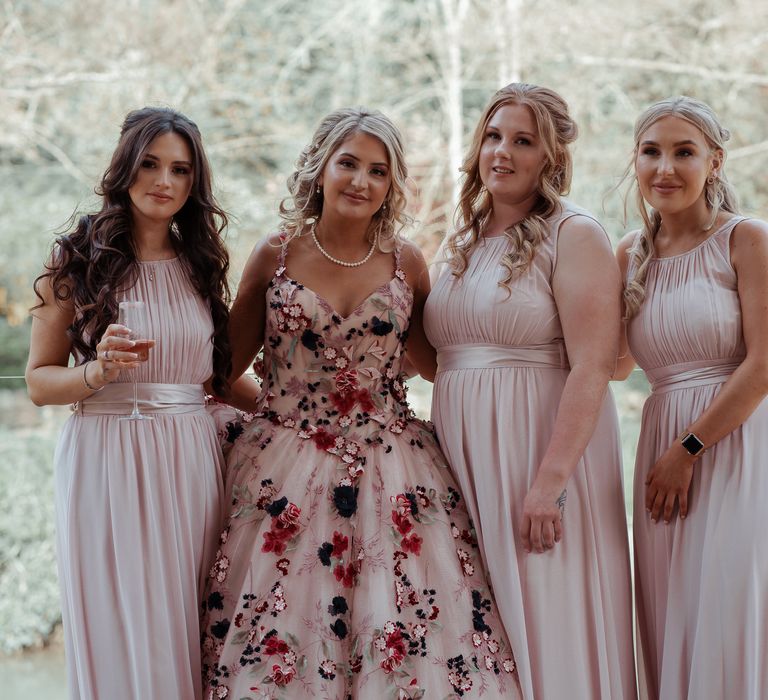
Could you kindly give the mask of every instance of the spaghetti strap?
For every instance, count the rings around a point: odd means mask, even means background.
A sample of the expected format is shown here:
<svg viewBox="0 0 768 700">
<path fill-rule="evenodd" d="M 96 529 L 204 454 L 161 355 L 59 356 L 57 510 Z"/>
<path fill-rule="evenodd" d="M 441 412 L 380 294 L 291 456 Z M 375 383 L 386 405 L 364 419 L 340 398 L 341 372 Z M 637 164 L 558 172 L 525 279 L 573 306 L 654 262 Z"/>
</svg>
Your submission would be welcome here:
<svg viewBox="0 0 768 700">
<path fill-rule="evenodd" d="M 395 246 L 394 251 L 395 262 L 396 268 L 400 268 L 400 263 L 402 248 L 402 242 L 397 242 Z"/>
<path fill-rule="evenodd" d="M 405 279 L 405 273 L 401 266 L 401 262 L 402 242 L 398 242 L 394 249 L 395 269 L 394 276 L 404 281 Z"/>
<path fill-rule="evenodd" d="M 280 251 L 278 257 L 278 264 L 275 276 L 280 276 L 285 270 L 285 264 L 287 253 L 288 241 L 284 233 L 279 234 L 280 247 Z"/>
</svg>

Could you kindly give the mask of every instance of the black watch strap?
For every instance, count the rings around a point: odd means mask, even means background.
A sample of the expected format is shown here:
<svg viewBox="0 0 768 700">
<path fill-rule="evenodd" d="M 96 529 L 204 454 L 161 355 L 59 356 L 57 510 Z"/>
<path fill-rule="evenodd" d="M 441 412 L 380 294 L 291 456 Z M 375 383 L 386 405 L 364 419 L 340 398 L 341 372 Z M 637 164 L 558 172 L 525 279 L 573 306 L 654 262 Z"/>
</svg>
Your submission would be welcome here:
<svg viewBox="0 0 768 700">
<path fill-rule="evenodd" d="M 703 442 L 692 432 L 688 432 L 681 435 L 680 442 L 685 449 L 693 456 L 697 456 L 704 452 L 705 447 Z"/>
</svg>

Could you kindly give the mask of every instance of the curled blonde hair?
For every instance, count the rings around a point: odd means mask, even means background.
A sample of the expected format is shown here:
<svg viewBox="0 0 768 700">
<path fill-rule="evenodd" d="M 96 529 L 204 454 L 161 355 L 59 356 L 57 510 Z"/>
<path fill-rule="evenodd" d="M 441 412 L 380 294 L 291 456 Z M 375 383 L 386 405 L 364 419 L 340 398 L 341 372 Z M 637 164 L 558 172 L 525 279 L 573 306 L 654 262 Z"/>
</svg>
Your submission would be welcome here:
<svg viewBox="0 0 768 700">
<path fill-rule="evenodd" d="M 531 111 L 546 154 L 538 185 L 538 197 L 530 212 L 520 221 L 508 227 L 504 233 L 510 243 L 509 249 L 500 262 L 507 272 L 500 285 L 509 290 L 511 280 L 529 267 L 541 242 L 549 233 L 547 219 L 559 208 L 559 197 L 569 192 L 572 174 L 572 159 L 568 146 L 578 136 L 578 128 L 568 111 L 568 106 L 564 99 L 551 89 L 524 83 L 511 83 L 496 92 L 485 109 L 475 129 L 470 147 L 461 169 L 464 174 L 456 215 L 455 231 L 449 238 L 446 245 L 453 274 L 460 278 L 467 269 L 469 255 L 476 245 L 492 210 L 492 198 L 480 179 L 479 164 L 480 152 L 489 120 L 501 107 L 511 104 L 526 105 Z"/>
<path fill-rule="evenodd" d="M 675 96 L 656 102 L 645 110 L 636 121 L 634 132 L 634 147 L 632 157 L 621 181 L 632 180 L 627 196 L 634 190 L 636 205 L 644 224 L 638 237 L 629 252 L 629 270 L 633 273 L 628 279 L 624 290 L 625 320 L 631 319 L 639 310 L 645 298 L 645 288 L 650 261 L 654 255 L 654 240 L 661 224 L 661 217 L 658 211 L 652 209 L 649 213 L 639 188 L 634 167 L 643 134 L 656 122 L 664 117 L 673 116 L 683 119 L 691 124 L 701 132 L 710 148 L 710 152 L 721 151 L 723 155 L 720 167 L 707 178 L 704 191 L 707 206 L 710 211 L 710 219 L 706 231 L 712 227 L 721 211 L 738 213 L 738 203 L 736 194 L 729 182 L 724 171 L 726 153 L 725 144 L 730 138 L 730 132 L 722 126 L 712 108 L 702 101 L 686 96 Z"/>
<path fill-rule="evenodd" d="M 358 133 L 365 133 L 378 139 L 386 149 L 391 177 L 391 184 L 382 206 L 374 215 L 368 229 L 367 238 L 372 243 L 378 233 L 379 246 L 380 250 L 391 250 L 400 230 L 410 219 L 405 213 L 407 169 L 400 132 L 391 120 L 380 112 L 360 107 L 340 109 L 326 116 L 321 122 L 308 146 L 303 149 L 296 163 L 296 169 L 287 180 L 290 195 L 282 200 L 279 210 L 283 223 L 282 228 L 288 240 L 304 233 L 309 229 L 310 222 L 319 220 L 323 205 L 323 192 L 318 190 L 318 181 L 333 153 L 349 138 Z"/>
</svg>

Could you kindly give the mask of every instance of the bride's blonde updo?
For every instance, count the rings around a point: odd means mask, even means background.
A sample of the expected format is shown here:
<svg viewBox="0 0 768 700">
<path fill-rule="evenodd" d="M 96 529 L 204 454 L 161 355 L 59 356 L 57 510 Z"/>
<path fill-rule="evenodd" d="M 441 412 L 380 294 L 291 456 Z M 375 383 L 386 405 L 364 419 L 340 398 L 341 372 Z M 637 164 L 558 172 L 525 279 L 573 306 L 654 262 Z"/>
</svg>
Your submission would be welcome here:
<svg viewBox="0 0 768 700">
<path fill-rule="evenodd" d="M 725 144 L 730 137 L 729 131 L 722 126 L 714 112 L 706 103 L 687 96 L 677 96 L 665 99 L 651 105 L 637 119 L 634 131 L 634 148 L 632 157 L 625 174 L 625 179 L 631 179 L 637 207 L 643 222 L 643 227 L 629 253 L 629 265 L 632 275 L 627 281 L 624 292 L 625 319 L 630 319 L 637 313 L 645 298 L 645 287 L 649 263 L 654 255 L 654 240 L 661 224 L 661 215 L 654 209 L 649 212 L 639 188 L 634 167 L 643 135 L 655 123 L 664 117 L 673 116 L 683 119 L 698 129 L 703 135 L 711 152 L 722 151 L 722 163 L 716 172 L 708 177 L 704 189 L 707 206 L 711 214 L 707 230 L 712 227 L 721 211 L 737 213 L 738 209 L 737 197 L 724 172 Z"/>
<path fill-rule="evenodd" d="M 363 108 L 346 108 L 332 112 L 322 120 L 310 143 L 301 153 L 296 164 L 296 169 L 287 180 L 290 195 L 281 201 L 279 210 L 283 223 L 282 228 L 288 240 L 307 231 L 311 222 L 318 220 L 322 212 L 323 196 L 322 191 L 318 191 L 318 181 L 333 153 L 349 138 L 358 133 L 364 133 L 374 137 L 382 143 L 387 153 L 391 177 L 391 184 L 383 205 L 373 216 L 367 235 L 369 242 L 373 242 L 378 232 L 379 248 L 386 251 L 391 250 L 399 231 L 410 220 L 405 212 L 407 169 L 400 132 L 390 119 L 380 112 Z"/>
<path fill-rule="evenodd" d="M 545 153 L 545 159 L 539 180 L 537 200 L 525 218 L 507 228 L 503 234 L 509 239 L 509 249 L 500 262 L 507 272 L 500 285 L 508 289 L 512 279 L 526 270 L 531 263 L 541 242 L 549 234 L 547 219 L 558 209 L 560 196 L 569 192 L 572 174 L 572 158 L 567 146 L 576 139 L 578 132 L 577 125 L 569 114 L 568 105 L 562 97 L 551 89 L 524 83 L 512 83 L 497 91 L 486 107 L 475 129 L 471 145 L 462 167 L 464 174 L 456 216 L 456 230 L 448 239 L 446 246 L 453 274 L 461 278 L 467 267 L 469 255 L 476 245 L 492 210 L 492 197 L 481 181 L 479 169 L 479 158 L 488 123 L 496 112 L 505 105 L 514 104 L 527 106 L 531 110 Z"/>
</svg>

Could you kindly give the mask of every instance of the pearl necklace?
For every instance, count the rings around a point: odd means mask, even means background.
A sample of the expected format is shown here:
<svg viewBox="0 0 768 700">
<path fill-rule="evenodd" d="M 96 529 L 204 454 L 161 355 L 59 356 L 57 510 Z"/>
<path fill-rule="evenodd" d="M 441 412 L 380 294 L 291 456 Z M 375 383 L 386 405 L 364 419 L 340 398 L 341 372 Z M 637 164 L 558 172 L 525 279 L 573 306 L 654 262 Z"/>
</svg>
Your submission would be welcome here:
<svg viewBox="0 0 768 700">
<path fill-rule="evenodd" d="M 323 256 L 332 262 L 338 265 L 351 268 L 361 266 L 369 260 L 373 254 L 378 244 L 378 231 L 376 234 L 370 249 L 363 259 L 356 262 L 347 262 L 334 257 L 327 252 L 321 245 L 316 236 L 315 230 L 316 228 L 316 222 L 314 222 L 310 232 L 315 245 Z"/>
</svg>

